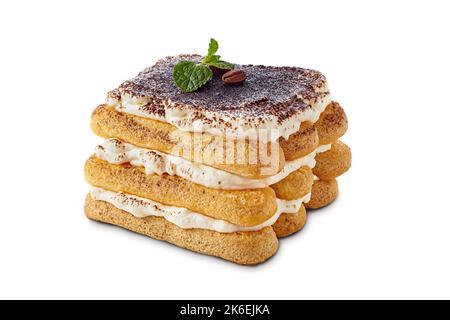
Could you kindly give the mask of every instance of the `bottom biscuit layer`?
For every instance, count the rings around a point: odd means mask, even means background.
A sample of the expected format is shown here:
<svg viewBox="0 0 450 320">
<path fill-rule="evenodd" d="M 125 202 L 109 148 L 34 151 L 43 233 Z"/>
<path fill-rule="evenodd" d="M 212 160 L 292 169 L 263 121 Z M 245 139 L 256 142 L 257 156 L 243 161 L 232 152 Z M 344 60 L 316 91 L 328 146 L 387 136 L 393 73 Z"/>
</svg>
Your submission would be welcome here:
<svg viewBox="0 0 450 320">
<path fill-rule="evenodd" d="M 275 233 L 271 227 L 267 227 L 259 231 L 251 232 L 221 233 L 213 231 L 200 229 L 182 229 L 160 217 L 152 217 L 138 218 L 103 201 L 95 201 L 88 194 L 85 204 L 85 214 L 90 219 L 115 225 L 156 239 L 165 241 L 183 248 L 208 255 L 216 256 L 239 264 L 248 265 L 260 264 L 275 254 L 278 248 L 278 241 Z"/>
<path fill-rule="evenodd" d="M 305 226 L 307 219 L 306 210 L 303 204 L 300 209 L 297 213 L 283 213 L 272 227 L 276 234 L 278 238 L 286 237 L 301 230 Z"/>
<path fill-rule="evenodd" d="M 313 185 L 311 193 L 311 198 L 309 202 L 305 203 L 305 207 L 309 209 L 316 209 L 321 208 L 328 205 L 334 201 L 337 197 L 339 192 L 337 180 L 335 178 L 330 180 L 316 180 Z"/>
</svg>

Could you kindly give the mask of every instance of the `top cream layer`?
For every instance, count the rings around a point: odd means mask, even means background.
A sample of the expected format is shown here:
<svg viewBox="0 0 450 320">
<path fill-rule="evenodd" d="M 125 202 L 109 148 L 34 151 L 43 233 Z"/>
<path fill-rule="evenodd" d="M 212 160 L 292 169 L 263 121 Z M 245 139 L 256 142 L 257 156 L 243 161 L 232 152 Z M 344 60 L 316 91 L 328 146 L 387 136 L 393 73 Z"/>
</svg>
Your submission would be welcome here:
<svg viewBox="0 0 450 320">
<path fill-rule="evenodd" d="M 291 134 L 298 132 L 302 122 L 315 122 L 331 100 L 327 81 L 324 75 L 318 71 L 303 68 L 254 65 L 235 65 L 236 69 L 242 70 L 247 75 L 244 84 L 239 86 L 226 86 L 220 77 L 214 77 L 198 91 L 184 94 L 173 82 L 173 70 L 176 64 L 182 61 L 202 62 L 203 57 L 199 55 L 179 55 L 161 59 L 151 67 L 143 70 L 135 77 L 126 81 L 108 94 L 107 103 L 120 111 L 169 123 L 184 131 L 195 132 L 204 132 L 236 139 L 247 138 L 251 139 L 276 141 L 281 137 L 288 138 Z"/>
<path fill-rule="evenodd" d="M 164 174 L 175 175 L 197 184 L 216 189 L 235 190 L 264 188 L 274 184 L 282 180 L 290 174 L 304 166 L 312 168 L 315 166 L 315 155 L 320 152 L 324 152 L 330 149 L 331 145 L 327 145 L 321 146 L 307 156 L 291 161 L 287 161 L 282 171 L 275 175 L 261 179 L 250 179 L 205 165 L 189 161 L 183 158 L 153 150 L 141 148 L 135 146 L 121 141 L 117 139 L 108 139 L 102 144 L 96 147 L 95 151 L 97 157 L 113 164 L 117 164 L 130 163 L 136 166 L 143 166 L 147 174 L 155 174 L 162 175 Z"/>
<path fill-rule="evenodd" d="M 300 127 L 303 122 L 309 122 L 314 123 L 318 121 L 320 115 L 331 101 L 331 97 L 328 92 L 324 92 L 312 101 L 307 101 L 311 106 L 280 123 L 275 116 L 263 118 L 256 126 L 255 124 L 249 125 L 248 121 L 229 117 L 215 113 L 204 111 L 202 120 L 195 117 L 199 110 L 191 109 L 179 110 L 171 107 L 170 100 L 162 113 L 155 113 L 153 108 L 147 108 L 146 105 L 150 103 L 146 97 L 141 97 L 137 98 L 123 93 L 120 98 L 108 96 L 106 103 L 110 106 L 115 107 L 117 111 L 165 122 L 175 126 L 179 129 L 185 131 L 203 133 L 207 133 L 219 136 L 224 136 L 234 139 L 243 139 L 247 138 L 264 142 L 272 141 L 276 142 L 281 136 L 287 140 L 289 136 L 299 131 Z M 223 127 L 223 123 L 228 123 L 227 127 Z"/>
</svg>

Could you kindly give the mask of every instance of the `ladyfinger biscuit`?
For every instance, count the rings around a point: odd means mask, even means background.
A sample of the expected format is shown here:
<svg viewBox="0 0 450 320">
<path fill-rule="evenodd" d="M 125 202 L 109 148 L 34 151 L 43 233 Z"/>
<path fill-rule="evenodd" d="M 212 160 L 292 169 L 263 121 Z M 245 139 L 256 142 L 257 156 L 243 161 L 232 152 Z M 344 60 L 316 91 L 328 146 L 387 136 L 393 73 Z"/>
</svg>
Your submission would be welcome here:
<svg viewBox="0 0 450 320">
<path fill-rule="evenodd" d="M 338 184 L 336 179 L 329 180 L 316 180 L 313 185 L 311 193 L 312 193 L 310 201 L 307 203 L 305 203 L 305 207 L 309 209 L 315 209 L 323 207 L 333 202 L 337 197 L 339 192 L 338 188 Z"/>
<path fill-rule="evenodd" d="M 300 169 L 293 172 L 285 178 L 279 182 L 275 184 L 271 185 L 271 187 L 275 192 L 277 198 L 285 200 L 294 200 L 304 196 L 310 192 L 314 181 L 313 176 L 312 169 L 306 166 L 300 167 Z"/>
<path fill-rule="evenodd" d="M 317 130 L 310 122 L 303 122 L 301 126 L 299 131 L 291 135 L 288 140 L 280 138 L 279 142 L 284 154 L 286 160 L 289 161 L 302 157 L 314 151 L 318 147 L 319 143 L 319 139 L 318 135 Z"/>
<path fill-rule="evenodd" d="M 94 186 L 117 192 L 124 192 L 153 200 L 168 205 L 187 208 L 193 211 L 218 219 L 224 220 L 242 226 L 255 226 L 266 221 L 273 216 L 277 209 L 275 192 L 269 187 L 259 189 L 241 190 L 221 190 L 208 188 L 188 181 L 177 176 L 166 175 L 146 174 L 144 168 L 127 164 L 119 165 L 111 164 L 92 155 L 85 164 L 85 176 L 88 182 Z"/>
<path fill-rule="evenodd" d="M 351 166 L 351 158 L 352 160 L 351 149 L 347 145 L 340 141 L 338 141 L 332 144 L 331 149 L 325 152 L 317 154 L 315 158 L 316 160 L 316 165 L 313 169 L 313 174 L 320 178 L 320 179 L 327 180 L 333 179 L 339 176 L 348 171 Z"/>
<path fill-rule="evenodd" d="M 278 241 L 274 231 L 271 227 L 267 227 L 262 230 L 251 232 L 221 233 L 203 229 L 183 229 L 168 221 L 161 217 L 156 217 L 152 216 L 143 218 L 138 218 L 106 202 L 93 200 L 88 194 L 85 204 L 85 214 L 90 219 L 118 226 L 149 237 L 167 242 L 183 248 L 207 255 L 216 256 L 239 264 L 248 265 L 258 264 L 263 262 L 275 254 L 278 248 Z"/>
<path fill-rule="evenodd" d="M 196 134 L 180 130 L 168 123 L 120 112 L 114 108 L 106 105 L 99 105 L 92 114 L 91 125 L 93 132 L 103 138 L 117 138 L 134 145 L 167 153 L 182 157 L 189 160 L 201 163 L 232 173 L 245 177 L 254 178 L 260 178 L 278 173 L 284 166 L 284 153 L 276 142 L 265 143 L 233 140 L 207 134 Z"/>
<path fill-rule="evenodd" d="M 324 145 L 332 143 L 336 141 L 345 134 L 348 128 L 348 121 L 345 112 L 341 106 L 336 102 L 331 102 L 321 114 L 319 120 L 314 124 L 317 129 L 319 140 L 320 145 Z"/>
<path fill-rule="evenodd" d="M 278 238 L 286 237 L 301 230 L 305 226 L 307 219 L 306 210 L 303 204 L 300 209 L 297 213 L 282 213 L 277 221 L 272 227 L 276 234 Z"/>
</svg>

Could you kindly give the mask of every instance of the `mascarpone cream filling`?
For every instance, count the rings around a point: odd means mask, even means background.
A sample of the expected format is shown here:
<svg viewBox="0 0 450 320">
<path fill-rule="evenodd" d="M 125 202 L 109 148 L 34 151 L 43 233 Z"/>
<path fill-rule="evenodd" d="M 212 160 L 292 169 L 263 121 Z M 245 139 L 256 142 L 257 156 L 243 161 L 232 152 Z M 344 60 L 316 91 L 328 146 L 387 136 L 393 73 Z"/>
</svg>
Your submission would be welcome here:
<svg viewBox="0 0 450 320">
<path fill-rule="evenodd" d="M 328 86 L 321 88 L 317 88 L 317 92 L 322 93 L 319 97 L 309 100 L 304 100 L 309 107 L 285 120 L 280 123 L 277 116 L 271 116 L 255 125 L 255 122 L 250 119 L 241 119 L 206 111 L 202 115 L 204 119 L 197 119 L 198 110 L 186 107 L 181 110 L 177 108 L 175 104 L 170 102 L 164 106 L 164 113 L 160 114 L 152 112 L 152 108 L 146 108 L 145 106 L 150 103 L 149 98 L 132 96 L 125 94 L 121 95 L 120 100 L 114 97 L 107 97 L 106 103 L 110 106 L 115 107 L 117 111 L 152 119 L 169 123 L 184 131 L 209 133 L 215 135 L 225 136 L 237 139 L 242 139 L 246 138 L 255 139 L 262 141 L 276 141 L 281 137 L 288 139 L 290 135 L 299 131 L 301 123 L 308 122 L 314 123 L 319 119 L 320 115 L 331 101 L 331 96 L 328 91 Z M 228 127 L 224 128 L 223 123 L 227 123 Z"/>
<path fill-rule="evenodd" d="M 270 219 L 256 226 L 248 227 L 239 226 L 223 220 L 212 218 L 185 208 L 164 205 L 155 201 L 124 193 L 118 193 L 99 188 L 93 188 L 90 192 L 91 197 L 95 200 L 104 201 L 111 204 L 116 207 L 129 213 L 138 218 L 153 216 L 161 217 L 183 229 L 203 229 L 215 231 L 223 233 L 244 232 L 257 231 L 274 224 L 282 213 L 295 213 L 300 210 L 302 203 L 310 201 L 311 193 L 299 199 L 289 201 L 277 199 L 277 211 Z"/>
<path fill-rule="evenodd" d="M 287 161 L 284 168 L 278 174 L 262 179 L 250 179 L 205 165 L 189 161 L 183 158 L 153 150 L 141 148 L 135 146 L 121 141 L 117 139 L 109 139 L 95 148 L 96 157 L 113 164 L 117 164 L 130 163 L 136 166 L 144 166 L 146 174 L 153 174 L 162 175 L 164 174 L 175 175 L 200 185 L 210 188 L 228 190 L 236 190 L 265 188 L 282 180 L 290 174 L 303 166 L 314 167 L 316 162 L 315 157 L 316 153 L 324 152 L 330 149 L 332 145 L 324 145 L 319 147 L 312 153 L 304 157 L 291 161 Z"/>
</svg>

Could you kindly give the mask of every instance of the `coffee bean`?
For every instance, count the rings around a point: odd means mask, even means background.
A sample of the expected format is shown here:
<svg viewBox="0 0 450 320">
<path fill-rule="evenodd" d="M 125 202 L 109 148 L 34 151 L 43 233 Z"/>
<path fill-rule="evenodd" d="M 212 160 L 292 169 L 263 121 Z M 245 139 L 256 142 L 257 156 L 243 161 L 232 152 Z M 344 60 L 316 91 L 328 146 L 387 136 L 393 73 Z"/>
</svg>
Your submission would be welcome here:
<svg viewBox="0 0 450 320">
<path fill-rule="evenodd" d="M 242 84 L 245 80 L 246 79 L 246 75 L 244 71 L 242 70 L 235 69 L 227 72 L 222 76 L 222 80 L 225 84 L 234 85 L 238 85 Z"/>
</svg>

